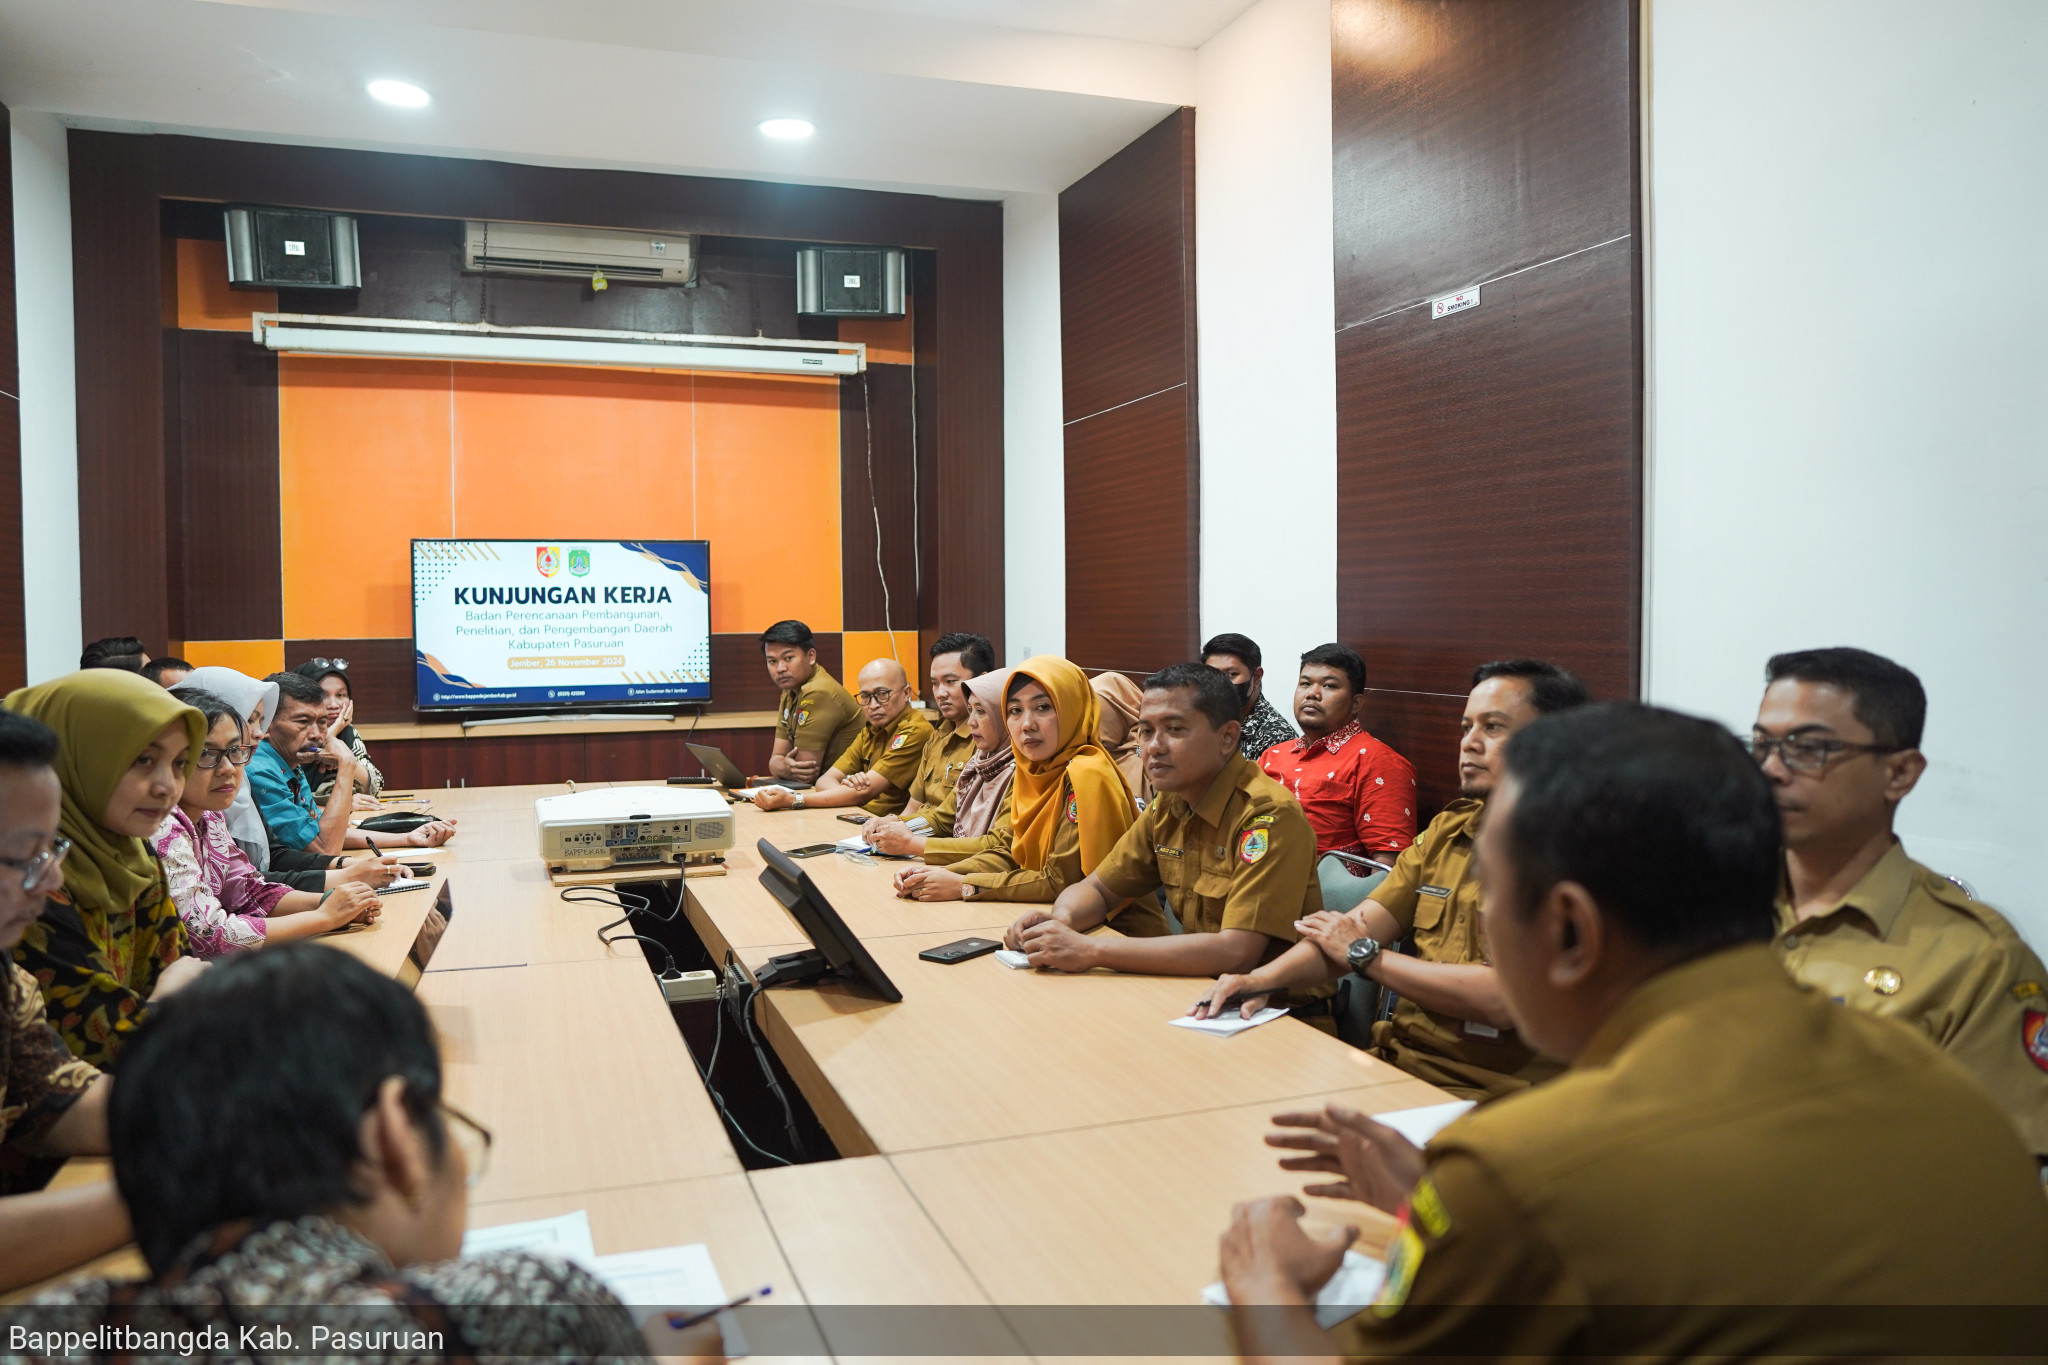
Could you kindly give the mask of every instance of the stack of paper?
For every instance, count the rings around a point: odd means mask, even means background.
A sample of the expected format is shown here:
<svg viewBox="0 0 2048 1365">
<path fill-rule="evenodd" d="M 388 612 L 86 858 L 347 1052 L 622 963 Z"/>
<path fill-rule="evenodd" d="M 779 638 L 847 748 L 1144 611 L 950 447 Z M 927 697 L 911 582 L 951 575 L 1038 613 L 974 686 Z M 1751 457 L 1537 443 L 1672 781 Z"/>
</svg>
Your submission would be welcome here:
<svg viewBox="0 0 2048 1365">
<path fill-rule="evenodd" d="M 703 1243 L 599 1256 L 595 1252 L 586 1210 L 556 1217 L 468 1230 L 461 1253 L 466 1256 L 508 1250 L 553 1254 L 583 1266 L 597 1276 L 642 1322 L 662 1310 L 713 1308 L 730 1299 Z"/>
<path fill-rule="evenodd" d="M 1318 1293 L 1315 1308 L 1316 1322 L 1326 1331 L 1354 1316 L 1373 1303 L 1384 1279 L 1385 1268 L 1382 1262 L 1354 1250 L 1347 1250 L 1339 1268 Z M 1224 1284 L 1217 1282 L 1206 1286 L 1201 1294 L 1202 1302 L 1213 1306 L 1226 1308 L 1231 1306 Z"/>
<path fill-rule="evenodd" d="M 1286 1008 L 1267 1007 L 1258 1011 L 1248 1019 L 1241 1016 L 1240 1012 L 1234 1008 L 1215 1018 L 1203 1019 L 1188 1015 L 1174 1017 L 1169 1022 L 1173 1025 L 1222 1036 L 1230 1036 L 1281 1018 L 1289 1012 Z"/>
</svg>

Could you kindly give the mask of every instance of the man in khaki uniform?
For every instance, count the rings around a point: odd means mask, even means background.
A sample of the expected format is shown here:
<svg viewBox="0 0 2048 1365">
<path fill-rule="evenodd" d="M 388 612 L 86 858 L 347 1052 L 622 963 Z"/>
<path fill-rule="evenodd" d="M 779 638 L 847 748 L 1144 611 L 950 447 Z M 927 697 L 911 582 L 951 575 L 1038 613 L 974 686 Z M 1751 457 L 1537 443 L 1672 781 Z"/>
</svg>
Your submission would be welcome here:
<svg viewBox="0 0 2048 1365">
<path fill-rule="evenodd" d="M 777 779 L 811 784 L 849 748 L 864 722 L 859 706 L 841 684 L 818 664 L 812 631 L 801 621 L 785 620 L 770 627 L 760 638 L 769 675 L 781 692 L 770 772 Z"/>
<path fill-rule="evenodd" d="M 892 658 L 871 660 L 860 672 L 857 698 L 867 721 L 852 743 L 819 779 L 815 790 L 806 794 L 773 787 L 759 792 L 753 800 L 757 810 L 860 807 L 875 815 L 886 815 L 902 808 L 906 791 L 932 727 L 920 710 L 913 706 L 914 692 L 901 665 Z"/>
<path fill-rule="evenodd" d="M 1462 1098 L 1483 1099 L 1512 1092 L 1556 1074 L 1559 1068 L 1517 1037 L 1498 990 L 1479 928 L 1480 887 L 1471 870 L 1474 837 L 1508 737 L 1543 714 L 1577 707 L 1588 699 L 1582 683 L 1569 672 L 1539 660 L 1510 660 L 1480 666 L 1460 724 L 1460 799 L 1450 804 L 1396 860 L 1392 871 L 1357 909 L 1341 915 L 1326 912 L 1301 926 L 1304 941 L 1256 972 L 1222 977 L 1190 1012 L 1211 1018 L 1225 1002 L 1237 997 L 1247 1018 L 1276 991 L 1314 988 L 1353 969 L 1397 994 L 1391 1018 L 1373 1024 L 1372 1049 L 1385 1060 Z M 1381 950 L 1403 936 L 1412 938 L 1413 955 Z"/>
<path fill-rule="evenodd" d="M 2048 970 L 2002 915 L 1910 857 L 1892 831 L 1896 810 L 1927 766 L 1919 747 L 1927 703 L 1918 677 L 1892 661 L 1860 649 L 1830 648 L 1779 655 L 1768 664 L 1769 681 L 1753 731 L 1752 747 L 1775 791 L 1785 826 L 1785 879 L 1779 902 L 1778 952 L 1794 977 L 1839 1003 L 1913 1024 L 1978 1080 L 2010 1115 L 2033 1153 L 2048 1164 Z"/>
<path fill-rule="evenodd" d="M 916 772 L 910 782 L 904 816 L 923 814 L 936 834 L 950 834 L 950 822 L 942 829 L 935 821 L 976 748 L 971 728 L 966 682 L 994 668 L 994 649 L 983 636 L 961 632 L 941 636 L 930 649 L 930 671 L 933 703 L 941 719 L 927 740 Z"/>
<path fill-rule="evenodd" d="M 1291 794 L 1238 752 L 1239 699 L 1227 676 L 1203 663 L 1172 666 L 1147 678 L 1137 727 L 1143 756 L 1158 795 L 1091 875 L 1062 891 L 1051 906 L 1028 911 L 1010 926 L 1005 941 L 1040 967 L 1079 972 L 1097 967 L 1159 975 L 1198 975 L 1250 968 L 1295 940 L 1294 922 L 1322 908 L 1315 873 L 1315 834 Z M 1152 893 L 1162 889 L 1184 932 L 1171 935 Z M 1109 922 L 1125 937 L 1087 932 Z"/>
<path fill-rule="evenodd" d="M 1770 952 L 1780 827 L 1770 791 L 1735 742 L 1713 722 L 1625 705 L 1581 708 L 1537 721 L 1512 739 L 1476 850 L 1486 887 L 1485 929 L 1508 1010 L 1532 1044 L 1573 1064 L 1562 1077 L 1483 1106 L 1446 1128 L 1423 1150 L 1350 1109 L 1283 1115 L 1272 1143 L 1307 1153 L 1283 1164 L 1336 1178 L 1308 1192 L 1363 1200 L 1397 1215 L 1376 1303 L 1326 1335 L 1308 1307 L 1357 1231 L 1311 1237 L 1291 1196 L 1238 1206 L 1220 1252 L 1241 1350 L 1247 1358 L 1418 1357 L 1853 1359 L 1960 1353 L 2038 1354 L 2038 1326 L 1971 1305 L 2048 1305 L 2048 1215 L 2027 1152 L 1990 1098 L 1921 1037 L 1798 989 Z"/>
</svg>

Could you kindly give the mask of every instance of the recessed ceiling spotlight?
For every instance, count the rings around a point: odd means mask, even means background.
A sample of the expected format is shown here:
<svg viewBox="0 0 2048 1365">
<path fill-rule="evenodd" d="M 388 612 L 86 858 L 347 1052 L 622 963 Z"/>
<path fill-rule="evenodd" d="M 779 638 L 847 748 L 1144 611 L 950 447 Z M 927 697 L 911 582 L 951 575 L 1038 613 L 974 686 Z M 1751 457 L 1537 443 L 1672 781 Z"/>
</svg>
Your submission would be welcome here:
<svg viewBox="0 0 2048 1365">
<path fill-rule="evenodd" d="M 765 136 L 780 140 L 798 140 L 808 138 L 815 132 L 814 125 L 807 120 L 792 118 L 775 118 L 761 122 L 758 130 Z"/>
<path fill-rule="evenodd" d="M 401 81 L 381 79 L 372 81 L 367 86 L 368 93 L 380 102 L 404 108 L 421 108 L 432 102 L 429 93 L 420 87 Z"/>
</svg>

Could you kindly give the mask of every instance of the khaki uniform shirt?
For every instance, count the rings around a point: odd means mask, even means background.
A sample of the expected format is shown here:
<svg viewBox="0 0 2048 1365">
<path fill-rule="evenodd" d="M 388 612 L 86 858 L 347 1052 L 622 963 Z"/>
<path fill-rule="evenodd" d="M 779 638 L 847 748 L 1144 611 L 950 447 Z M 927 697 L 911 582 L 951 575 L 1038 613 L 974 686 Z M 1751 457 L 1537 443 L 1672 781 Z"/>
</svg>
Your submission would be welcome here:
<svg viewBox="0 0 2048 1365">
<path fill-rule="evenodd" d="M 1250 760 L 1236 753 L 1193 806 L 1178 793 L 1159 793 L 1093 874 L 1113 893 L 1131 900 L 1110 922 L 1123 934 L 1142 934 L 1133 917 L 1156 905 L 1150 893 L 1161 888 L 1185 933 L 1215 933 L 1226 929 L 1251 930 L 1273 939 L 1265 956 L 1270 958 L 1298 939 L 1293 922 L 1323 908 L 1315 871 L 1316 837 L 1294 798 Z"/>
<path fill-rule="evenodd" d="M 1784 976 L 1762 943 L 1716 952 L 1655 975 L 1624 999 L 1561 1078 L 1478 1107 L 1428 1144 L 1425 1172 L 1398 1217 L 1379 1303 L 1337 1329 L 1342 1346 L 1366 1356 L 1558 1357 L 1575 1351 L 1644 1361 L 1723 1358 L 1875 1359 L 1922 1353 L 1899 1347 L 1901 1326 L 1936 1334 L 1923 1353 L 1947 1354 L 1975 1319 L 1896 1305 L 2048 1305 L 2048 1212 L 2029 1156 L 1989 1098 L 1923 1039 L 1802 990 Z"/>
<path fill-rule="evenodd" d="M 918 767 L 908 786 L 909 797 L 919 803 L 919 813 L 925 816 L 934 833 L 943 836 L 950 835 L 952 814 L 951 797 L 963 769 L 977 749 L 966 722 L 955 725 L 940 724 L 934 727 L 924 746 Z"/>
<path fill-rule="evenodd" d="M 1008 850 L 1013 834 L 1010 794 L 1007 790 L 988 832 L 982 835 L 965 837 L 949 834 L 943 837 L 935 835 L 926 837 L 922 860 L 929 865 L 946 866 L 964 861 L 993 850 Z M 941 819 L 948 830 L 953 829 L 957 811 L 957 783 L 933 814 L 932 823 L 934 829 L 940 828 Z"/>
<path fill-rule="evenodd" d="M 1894 841 L 1889 851 L 1834 908 L 1800 921 L 1787 900 L 1780 900 L 1779 953 L 1794 978 L 1841 1004 L 1894 1018 L 1918 1028 L 1984 1086 L 2016 1122 L 2031 1152 L 2048 1157 L 2048 976 L 2041 961 L 1998 912 L 1970 898 L 1961 888 L 1915 861 Z"/>
<path fill-rule="evenodd" d="M 1472 873 L 1473 843 L 1483 802 L 1467 798 L 1452 802 L 1396 860 L 1392 871 L 1368 896 L 1385 908 L 1411 937 L 1415 955 L 1425 962 L 1490 965 L 1480 931 L 1480 887 Z M 1559 1064 L 1537 1056 L 1514 1032 L 1428 1010 L 1401 997 L 1389 1019 L 1374 1026 L 1374 1046 L 1387 1061 L 1462 1098 L 1481 1099 L 1513 1092 L 1558 1073 Z"/>
<path fill-rule="evenodd" d="M 864 803 L 862 808 L 874 815 L 889 815 L 901 810 L 907 801 L 906 795 L 932 727 L 920 709 L 906 706 L 900 715 L 886 727 L 863 726 L 856 738 L 831 767 L 845 776 L 871 770 L 891 783 L 891 790 Z"/>
<path fill-rule="evenodd" d="M 816 667 L 809 679 L 781 697 L 774 737 L 789 742 L 792 749 L 821 754 L 821 770 L 833 766 L 865 726 L 864 716 L 854 697 L 821 666 Z"/>
<path fill-rule="evenodd" d="M 991 833 L 1000 833 L 1000 842 L 975 855 L 954 863 L 951 870 L 962 875 L 976 888 L 973 898 L 1009 902 L 1052 903 L 1063 889 L 1084 879 L 1078 823 L 1066 814 L 1059 816 L 1046 865 L 1039 868 L 1021 868 L 1012 855 L 1011 795 L 1005 795 L 1004 813 Z M 1071 783 L 1064 781 L 1060 800 L 1063 813 L 1069 811 L 1073 795 Z M 1155 906 L 1159 934 L 1167 931 L 1166 922 Z M 1128 933 L 1134 932 L 1121 923 L 1118 927 Z M 932 851 L 928 840 L 927 858 Z"/>
</svg>

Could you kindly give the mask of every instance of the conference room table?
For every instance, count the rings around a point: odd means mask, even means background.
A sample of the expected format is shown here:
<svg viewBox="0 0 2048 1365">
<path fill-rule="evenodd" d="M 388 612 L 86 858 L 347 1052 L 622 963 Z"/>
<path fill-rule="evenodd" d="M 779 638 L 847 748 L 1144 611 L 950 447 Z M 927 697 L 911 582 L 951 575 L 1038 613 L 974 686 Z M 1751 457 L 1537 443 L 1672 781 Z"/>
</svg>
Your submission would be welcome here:
<svg viewBox="0 0 2048 1365">
<path fill-rule="evenodd" d="M 616 907 L 564 900 L 540 856 L 533 801 L 570 791 L 567 785 L 426 790 L 434 815 L 458 821 L 455 840 L 431 852 L 451 915 L 429 956 L 418 932 L 437 889 L 391 898 L 377 926 L 326 940 L 416 985 L 442 1040 L 447 1098 L 494 1132 L 489 1168 L 470 1193 L 472 1229 L 586 1210 L 598 1254 L 703 1242 L 729 1294 L 772 1286 L 771 1304 L 813 1306 L 814 1350 L 844 1357 L 878 1355 L 867 1323 L 827 1305 L 983 1310 L 932 1316 L 956 1329 L 967 1321 L 991 1354 L 1025 1359 L 1065 1308 L 1193 1305 L 1217 1273 L 1217 1242 L 1235 1202 L 1302 1187 L 1261 1140 L 1273 1113 L 1337 1101 L 1371 1114 L 1443 1102 L 1444 1093 L 1292 1017 L 1227 1037 L 1170 1026 L 1201 990 L 1193 979 L 1012 970 L 990 955 L 949 966 L 919 960 L 918 951 L 970 935 L 997 938 L 1021 906 L 985 901 L 914 903 L 893 895 L 894 862 L 823 855 L 801 864 L 904 997 L 889 1004 L 847 981 L 773 988 L 755 997 L 756 1023 L 832 1139 L 841 1159 L 745 1169 L 638 943 L 598 940 Z M 683 911 L 715 960 L 749 966 L 810 946 L 760 881 L 759 838 L 783 849 L 843 839 L 853 828 L 826 811 L 760 812 L 741 802 L 724 874 L 685 878 Z M 1312 1228 L 1359 1225 L 1359 1249 L 1377 1254 L 1393 1221 L 1368 1206 L 1303 1197 Z M 101 1163 L 74 1162 L 62 1179 L 87 1179 Z M 97 1267 L 132 1268 L 132 1251 Z M 913 1317 L 883 1323 L 891 1341 Z"/>
</svg>

